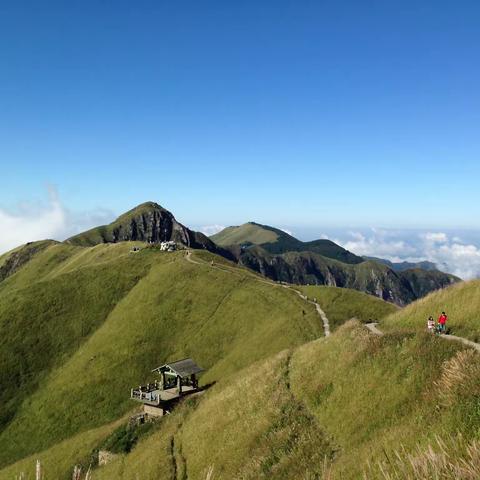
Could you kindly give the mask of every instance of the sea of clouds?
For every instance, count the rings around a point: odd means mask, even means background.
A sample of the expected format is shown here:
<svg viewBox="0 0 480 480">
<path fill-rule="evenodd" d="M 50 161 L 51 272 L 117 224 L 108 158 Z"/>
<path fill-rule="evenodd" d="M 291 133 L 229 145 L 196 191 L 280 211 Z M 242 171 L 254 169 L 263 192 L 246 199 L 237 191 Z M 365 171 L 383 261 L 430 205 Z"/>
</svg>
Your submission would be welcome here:
<svg viewBox="0 0 480 480">
<path fill-rule="evenodd" d="M 324 235 L 342 246 L 358 255 L 384 258 L 394 262 L 408 261 L 417 262 L 425 260 L 435 263 L 439 269 L 458 276 L 464 279 L 480 278 L 480 232 L 472 230 L 456 230 L 452 231 L 428 230 L 400 230 L 371 228 L 363 231 L 345 231 L 334 236 Z"/>
</svg>

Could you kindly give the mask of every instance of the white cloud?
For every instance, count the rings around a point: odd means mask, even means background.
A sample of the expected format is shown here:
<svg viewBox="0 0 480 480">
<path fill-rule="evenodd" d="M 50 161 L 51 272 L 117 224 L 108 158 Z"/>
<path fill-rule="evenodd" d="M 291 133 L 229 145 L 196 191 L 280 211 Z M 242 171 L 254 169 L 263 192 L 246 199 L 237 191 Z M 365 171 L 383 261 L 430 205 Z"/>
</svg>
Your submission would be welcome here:
<svg viewBox="0 0 480 480">
<path fill-rule="evenodd" d="M 335 242 L 340 244 L 345 248 L 358 255 L 365 256 L 370 256 L 384 258 L 393 261 L 399 261 L 402 257 L 414 254 L 416 250 L 401 239 L 392 239 L 387 231 L 371 229 L 370 236 L 359 232 L 349 232 L 351 239 L 346 241 L 336 239 Z"/>
<path fill-rule="evenodd" d="M 15 211 L 0 209 L 0 254 L 27 242 L 46 239 L 63 240 L 70 236 L 98 225 L 110 222 L 113 218 L 113 213 L 107 210 L 102 209 L 92 212 L 73 213 L 64 207 L 60 200 L 55 187 L 48 187 L 48 201 L 34 204 L 26 202 L 19 203 Z"/>
<path fill-rule="evenodd" d="M 206 235 L 209 236 L 213 235 L 217 233 L 226 228 L 225 226 L 224 226 L 216 224 L 212 225 L 200 226 L 200 231 Z"/>
<path fill-rule="evenodd" d="M 467 279 L 476 278 L 480 277 L 480 249 L 474 245 L 467 245 L 461 244 L 447 238 L 444 243 L 433 248 L 427 248 L 425 252 L 426 258 L 440 266 L 441 268 L 462 278 Z"/>
<path fill-rule="evenodd" d="M 444 243 L 448 241 L 448 237 L 446 233 L 440 232 L 428 232 L 420 235 L 426 242 L 433 243 Z"/>
<path fill-rule="evenodd" d="M 415 262 L 426 260 L 434 263 L 442 270 L 465 279 L 480 278 L 480 248 L 472 243 L 465 243 L 456 235 L 451 236 L 444 232 L 420 232 L 371 229 L 366 232 L 348 232 L 344 238 L 333 240 L 358 255 L 384 258 L 394 262 L 406 261 Z"/>
<path fill-rule="evenodd" d="M 293 236 L 293 232 L 285 228 L 280 228 L 280 230 L 286 233 L 291 236 Z"/>
</svg>

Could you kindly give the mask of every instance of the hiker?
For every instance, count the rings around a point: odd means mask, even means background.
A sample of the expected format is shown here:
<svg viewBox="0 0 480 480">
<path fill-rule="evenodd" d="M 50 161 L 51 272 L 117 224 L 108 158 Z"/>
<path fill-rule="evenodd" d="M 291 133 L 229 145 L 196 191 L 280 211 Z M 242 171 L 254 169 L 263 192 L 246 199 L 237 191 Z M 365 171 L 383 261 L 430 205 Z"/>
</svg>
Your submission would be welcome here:
<svg viewBox="0 0 480 480">
<path fill-rule="evenodd" d="M 432 316 L 430 316 L 427 321 L 427 331 L 430 333 L 435 333 L 435 322 Z"/>
<path fill-rule="evenodd" d="M 438 329 L 439 333 L 446 333 L 446 326 L 447 316 L 445 312 L 442 312 L 442 313 L 438 319 Z"/>
</svg>

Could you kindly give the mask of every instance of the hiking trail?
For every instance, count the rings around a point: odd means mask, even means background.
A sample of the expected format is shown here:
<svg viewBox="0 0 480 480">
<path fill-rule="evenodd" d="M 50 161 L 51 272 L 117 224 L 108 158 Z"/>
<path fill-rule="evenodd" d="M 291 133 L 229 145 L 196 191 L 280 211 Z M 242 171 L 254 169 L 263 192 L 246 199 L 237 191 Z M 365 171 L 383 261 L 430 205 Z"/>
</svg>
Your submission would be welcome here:
<svg viewBox="0 0 480 480">
<path fill-rule="evenodd" d="M 245 272 L 257 281 L 268 285 L 275 288 L 281 287 L 290 290 L 294 292 L 303 300 L 315 306 L 316 311 L 322 321 L 325 338 L 326 337 L 330 336 L 330 329 L 329 322 L 328 318 L 325 313 L 317 302 L 313 300 L 309 300 L 308 297 L 298 290 L 289 285 L 273 283 L 273 282 L 259 278 L 255 275 L 249 272 Z M 215 269 L 225 272 L 232 273 L 239 273 L 233 271 L 233 269 L 228 266 L 223 266 L 226 268 L 222 268 L 214 264 L 210 264 L 207 262 L 194 260 L 192 257 L 192 253 L 188 249 L 185 258 L 187 261 L 196 265 L 205 265 L 210 266 Z"/>
<path fill-rule="evenodd" d="M 468 339 L 454 335 L 448 334 L 442 334 L 438 336 L 446 340 L 455 341 L 462 343 L 467 346 L 471 347 L 480 352 L 480 344 L 472 341 Z M 372 333 L 376 335 L 381 336 L 385 333 L 377 328 L 378 323 L 374 323 L 370 323 L 364 324 L 367 329 Z"/>
</svg>

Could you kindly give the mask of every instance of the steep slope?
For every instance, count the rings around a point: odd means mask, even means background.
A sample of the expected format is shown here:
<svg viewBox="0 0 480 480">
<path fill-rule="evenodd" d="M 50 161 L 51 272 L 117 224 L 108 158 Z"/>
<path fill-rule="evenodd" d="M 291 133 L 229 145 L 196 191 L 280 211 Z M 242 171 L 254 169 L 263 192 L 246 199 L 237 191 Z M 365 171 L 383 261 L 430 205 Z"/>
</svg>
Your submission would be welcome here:
<svg viewBox="0 0 480 480">
<path fill-rule="evenodd" d="M 309 242 L 303 242 L 283 231 L 270 226 L 262 225 L 252 222 L 239 226 L 228 227 L 220 232 L 210 237 L 216 243 L 221 246 L 226 247 L 232 245 L 258 245 L 268 252 L 274 254 L 280 254 L 288 252 L 311 252 L 349 264 L 354 264 L 361 263 L 363 259 L 355 255 L 329 240 L 317 240 Z"/>
<path fill-rule="evenodd" d="M 403 278 L 404 278 L 409 282 L 416 299 L 421 298 L 433 291 L 441 289 L 457 282 L 444 281 L 449 278 L 448 275 L 438 271 L 439 270 L 425 270 L 418 268 L 414 269 L 408 269 L 401 272 Z M 450 276 L 451 279 L 460 280 L 456 277 Z"/>
<path fill-rule="evenodd" d="M 13 274 L 36 255 L 57 242 L 50 240 L 44 240 L 46 241 L 32 242 L 21 246 L 0 256 L 0 283 L 9 276 Z"/>
<path fill-rule="evenodd" d="M 306 285 L 324 285 L 355 289 L 378 297 L 401 306 L 409 303 L 430 291 L 450 285 L 459 281 L 456 277 L 436 271 L 413 274 L 409 271 L 397 272 L 386 266 L 379 263 L 367 261 L 359 264 L 352 265 L 333 260 L 311 252 L 290 252 L 280 255 L 274 255 L 270 254 L 260 247 L 254 246 L 243 250 L 239 255 L 238 263 L 277 281 Z"/>
<path fill-rule="evenodd" d="M 455 276 L 434 270 L 415 270 L 404 268 L 408 265 L 395 266 L 387 261 L 366 260 L 357 256 L 328 240 L 318 240 L 310 242 L 302 242 L 282 231 L 271 227 L 251 222 L 237 227 L 228 227 L 211 238 L 231 253 L 238 263 L 254 270 L 274 280 L 300 284 L 316 284 L 351 288 L 374 295 L 398 305 L 405 305 L 435 290 L 459 281 Z"/>
<path fill-rule="evenodd" d="M 61 366 L 67 357 L 78 349 L 82 344 L 105 320 L 118 303 L 148 271 L 150 266 L 148 261 L 140 262 L 128 254 L 129 245 L 125 244 L 112 247 L 107 254 L 105 247 L 98 247 L 89 251 L 76 247 L 52 243 L 15 273 L 0 283 L 0 383 L 2 387 L 0 391 L 0 429 L 4 427 L 14 416 L 24 399 L 34 392 L 52 369 Z M 106 257 L 113 254 L 115 260 L 109 262 Z M 80 261 L 80 267 L 72 266 L 76 261 Z"/>
<path fill-rule="evenodd" d="M 342 327 L 329 339 L 312 342 L 291 352 L 286 352 L 246 369 L 234 378 L 219 382 L 182 421 L 173 437 L 179 478 L 204 479 L 208 471 L 213 471 L 214 478 L 275 479 L 327 478 L 345 480 L 363 478 L 388 478 L 381 472 L 389 469 L 388 458 L 396 458 L 396 450 L 407 461 L 407 454 L 426 450 L 437 434 L 445 441 L 461 432 L 465 443 L 474 442 L 476 430 L 480 427 L 480 417 L 475 413 L 480 375 L 476 353 L 426 335 L 415 337 L 394 333 L 380 338 L 372 335 L 358 323 L 352 322 Z M 160 433 L 137 446 L 133 453 L 95 474 L 94 479 L 108 479 L 114 471 L 121 480 L 134 479 L 139 457 L 152 458 L 156 442 L 163 438 Z M 465 369 L 464 383 L 455 385 L 446 392 L 444 386 L 449 384 L 455 374 L 451 369 L 460 363 Z M 452 455 L 457 461 L 468 460 L 468 454 L 457 438 Z M 174 478 L 168 470 L 151 469 L 147 478 L 155 478 L 154 472 L 163 478 Z M 441 404 L 442 414 L 438 416 L 432 409 L 432 405 Z M 413 475 L 409 478 L 436 478 L 434 474 L 421 477 Z M 473 478 L 453 476 L 444 478 Z"/>
<path fill-rule="evenodd" d="M 393 262 L 385 259 L 374 257 L 365 257 L 364 256 L 365 260 L 369 260 L 385 264 L 391 268 L 396 271 L 402 271 L 414 269 L 419 269 L 428 271 L 437 270 L 438 269 L 435 263 L 427 261 L 413 262 L 409 262 L 405 261 L 401 262 Z"/>
<path fill-rule="evenodd" d="M 172 213 L 153 202 L 146 202 L 125 213 L 108 225 L 97 227 L 68 239 L 67 243 L 79 246 L 91 246 L 103 243 L 115 243 L 123 241 L 139 241 L 151 243 L 158 243 L 171 240 L 189 247 L 206 249 L 213 252 L 218 250 L 214 243 L 201 233 L 191 231 L 176 220 Z"/>
<path fill-rule="evenodd" d="M 480 471 L 477 434 L 480 424 L 478 405 L 480 370 L 477 353 L 431 335 L 394 331 L 380 337 L 372 334 L 358 322 L 352 321 L 340 327 L 330 338 L 313 341 L 294 349 L 284 351 L 221 380 L 201 397 L 189 400 L 171 415 L 161 420 L 156 430 L 142 439 L 130 453 L 121 455 L 108 464 L 93 471 L 93 480 L 136 480 L 141 470 L 143 480 L 186 478 L 204 480 L 209 472 L 212 478 L 283 479 L 327 478 L 335 480 L 410 478 L 421 479 L 442 478 L 446 480 L 477 478 Z M 55 472 L 67 476 L 68 470 L 57 470 L 55 459 L 61 459 L 61 451 L 55 447 L 0 472 L 0 479 L 9 479 L 28 468 L 33 471 L 34 459 L 39 458 Z M 445 463 L 436 439 L 449 445 L 452 464 Z M 81 440 L 76 437 L 62 445 L 67 453 Z M 92 443 L 79 451 L 84 456 Z"/>
<path fill-rule="evenodd" d="M 184 252 L 165 253 L 152 246 L 130 254 L 132 243 L 123 242 L 115 244 L 102 244 L 89 248 L 60 244 L 49 247 L 0 284 L 0 350 L 2 365 L 2 419 L 0 438 L 0 461 L 2 465 L 49 447 L 71 436 L 111 422 L 133 407 L 128 395 L 131 387 L 149 379 L 150 368 L 169 360 L 191 356 L 209 371 L 203 377 L 204 382 L 215 381 L 255 361 L 323 335 L 322 322 L 312 306 L 301 299 L 295 292 L 273 285 L 231 264 L 228 271 L 211 268 L 210 261 L 227 262 L 207 252 L 193 253 L 205 259 L 201 265 L 186 262 Z"/>
</svg>

